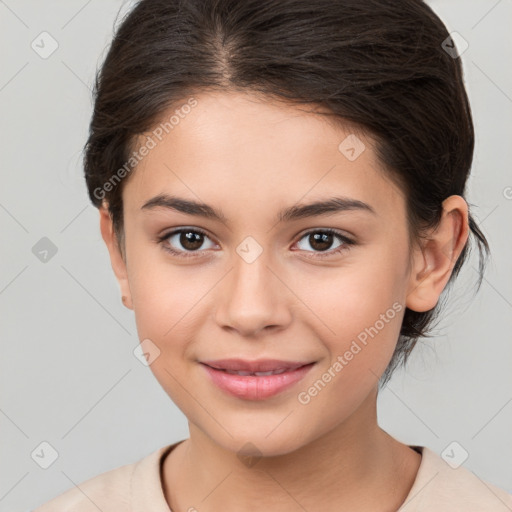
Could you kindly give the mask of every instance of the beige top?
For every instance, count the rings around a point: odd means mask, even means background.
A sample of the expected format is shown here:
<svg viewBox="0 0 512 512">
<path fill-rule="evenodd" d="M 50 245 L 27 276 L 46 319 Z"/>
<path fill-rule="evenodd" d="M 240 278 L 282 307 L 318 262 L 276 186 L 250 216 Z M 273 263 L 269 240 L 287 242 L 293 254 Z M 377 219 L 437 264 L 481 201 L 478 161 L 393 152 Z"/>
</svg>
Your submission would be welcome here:
<svg viewBox="0 0 512 512">
<path fill-rule="evenodd" d="M 33 512 L 111 512 L 172 512 L 167 504 L 163 491 L 160 473 L 161 464 L 165 456 L 181 441 L 161 448 L 137 462 L 116 468 L 94 477 L 67 491 L 36 509 Z M 451 467 L 438 455 L 426 447 L 418 446 L 410 446 L 423 455 L 414 483 L 406 499 L 398 512 L 512 512 L 512 495 L 502 489 L 482 480 L 471 471 L 460 465 L 456 470 Z"/>
</svg>

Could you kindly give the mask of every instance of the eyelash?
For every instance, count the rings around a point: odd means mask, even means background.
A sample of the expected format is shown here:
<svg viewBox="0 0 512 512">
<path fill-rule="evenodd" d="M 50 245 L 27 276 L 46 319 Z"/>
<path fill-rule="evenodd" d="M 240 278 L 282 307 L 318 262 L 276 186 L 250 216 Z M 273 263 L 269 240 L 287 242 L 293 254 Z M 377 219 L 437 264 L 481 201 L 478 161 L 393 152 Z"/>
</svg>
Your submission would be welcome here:
<svg viewBox="0 0 512 512">
<path fill-rule="evenodd" d="M 314 233 L 331 234 L 335 235 L 344 244 L 333 250 L 322 252 L 315 252 L 316 256 L 312 257 L 315 259 L 320 258 L 320 259 L 338 254 L 351 248 L 349 247 L 356 244 L 356 242 L 338 232 L 337 230 L 330 228 L 323 229 L 317 229 L 311 230 L 303 234 L 299 239 L 299 241 L 309 235 Z M 158 237 L 157 240 L 161 245 L 164 250 L 179 258 L 184 258 L 197 257 L 197 254 L 201 251 L 191 251 L 187 252 L 183 251 L 177 251 L 164 243 L 172 236 L 185 232 L 189 232 L 198 233 L 210 238 L 207 233 L 199 228 L 180 228 Z"/>
</svg>

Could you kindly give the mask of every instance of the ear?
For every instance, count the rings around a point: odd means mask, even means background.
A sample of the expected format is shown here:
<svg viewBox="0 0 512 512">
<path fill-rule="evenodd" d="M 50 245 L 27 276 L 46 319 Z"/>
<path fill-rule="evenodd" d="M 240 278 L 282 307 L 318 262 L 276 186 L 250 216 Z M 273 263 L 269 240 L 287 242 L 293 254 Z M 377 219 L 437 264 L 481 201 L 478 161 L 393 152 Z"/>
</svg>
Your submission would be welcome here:
<svg viewBox="0 0 512 512">
<path fill-rule="evenodd" d="M 443 201 L 443 213 L 438 227 L 430 232 L 420 248 L 416 248 L 413 257 L 413 262 L 406 302 L 406 306 L 413 311 L 422 312 L 428 311 L 435 307 L 443 290 L 447 284 L 457 260 L 467 241 L 469 233 L 468 207 L 466 201 L 460 195 L 452 195 Z"/>
<path fill-rule="evenodd" d="M 123 304 L 130 309 L 133 309 L 132 299 L 128 280 L 126 263 L 121 253 L 118 240 L 113 229 L 113 223 L 107 208 L 104 203 L 99 209 L 100 217 L 100 229 L 102 237 L 109 251 L 112 268 L 120 286 L 122 297 L 123 295 Z"/>
</svg>

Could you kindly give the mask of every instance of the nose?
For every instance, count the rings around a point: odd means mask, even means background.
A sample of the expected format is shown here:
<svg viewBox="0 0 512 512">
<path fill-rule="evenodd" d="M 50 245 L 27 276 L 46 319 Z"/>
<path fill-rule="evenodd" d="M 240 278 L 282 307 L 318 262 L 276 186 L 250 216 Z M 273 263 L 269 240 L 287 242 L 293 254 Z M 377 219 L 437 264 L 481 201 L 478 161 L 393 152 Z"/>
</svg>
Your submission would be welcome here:
<svg viewBox="0 0 512 512">
<path fill-rule="evenodd" d="M 254 261 L 249 263 L 236 255 L 233 262 L 234 267 L 224 280 L 223 286 L 219 288 L 215 318 L 217 323 L 222 329 L 236 331 L 240 336 L 249 337 L 254 337 L 263 332 L 283 329 L 290 324 L 292 318 L 290 306 L 288 302 L 292 296 L 283 281 L 276 276 L 277 272 L 269 267 L 267 258 L 262 254 Z"/>
</svg>

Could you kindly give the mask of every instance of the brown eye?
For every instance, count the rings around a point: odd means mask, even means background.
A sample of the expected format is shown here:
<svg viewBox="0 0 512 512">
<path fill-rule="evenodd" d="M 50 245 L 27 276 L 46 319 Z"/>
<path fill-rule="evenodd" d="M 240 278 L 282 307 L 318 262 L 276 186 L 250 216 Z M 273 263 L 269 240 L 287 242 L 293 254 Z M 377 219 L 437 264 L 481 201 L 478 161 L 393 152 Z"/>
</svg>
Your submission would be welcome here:
<svg viewBox="0 0 512 512">
<path fill-rule="evenodd" d="M 325 257 L 336 254 L 348 249 L 351 245 L 355 245 L 355 242 L 334 230 L 330 229 L 319 229 L 304 234 L 298 243 L 298 248 L 307 252 L 311 252 L 315 255 L 314 257 Z M 307 243 L 301 243 L 304 239 Z M 333 246 L 337 240 L 338 244 Z M 308 245 L 312 250 L 308 250 Z"/>
<path fill-rule="evenodd" d="M 182 231 L 179 235 L 179 241 L 182 246 L 187 250 L 193 251 L 199 249 L 203 243 L 204 234 L 192 231 Z"/>
<path fill-rule="evenodd" d="M 194 252 L 200 254 L 204 249 L 213 248 L 215 245 L 206 234 L 197 229 L 183 228 L 162 236 L 158 239 L 165 249 L 175 255 L 184 257 L 191 256 L 195 256 Z M 211 245 L 204 247 L 206 241 L 210 241 Z"/>
<path fill-rule="evenodd" d="M 312 234 L 308 234 L 309 238 L 308 240 L 312 248 L 313 248 L 319 251 L 324 251 L 329 249 L 333 242 L 334 236 L 330 233 L 316 233 Z"/>
</svg>

